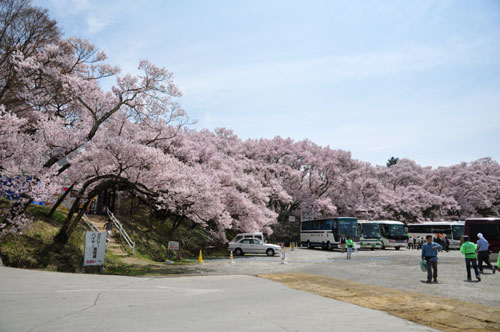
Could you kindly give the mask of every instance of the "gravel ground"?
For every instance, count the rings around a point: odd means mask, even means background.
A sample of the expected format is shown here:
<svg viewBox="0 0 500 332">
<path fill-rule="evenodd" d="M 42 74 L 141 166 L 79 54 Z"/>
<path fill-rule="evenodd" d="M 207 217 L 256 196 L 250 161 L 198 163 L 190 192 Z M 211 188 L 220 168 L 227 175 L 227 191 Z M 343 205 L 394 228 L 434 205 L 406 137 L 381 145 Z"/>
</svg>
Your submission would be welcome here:
<svg viewBox="0 0 500 332">
<path fill-rule="evenodd" d="M 293 251 L 287 250 L 287 264 L 281 264 L 280 257 L 252 256 L 236 257 L 232 265 L 228 259 L 210 260 L 190 271 L 193 273 L 223 275 L 253 275 L 267 273 L 301 272 L 357 281 L 362 283 L 424 293 L 458 299 L 465 301 L 488 305 L 500 306 L 500 273 L 493 275 L 489 269 L 485 269 L 481 282 L 466 282 L 466 274 L 464 258 L 458 251 L 443 252 L 439 254 L 438 275 L 439 284 L 425 284 L 426 273 L 421 272 L 419 267 L 420 255 L 420 250 L 387 250 L 354 252 L 351 260 L 345 260 L 345 254 L 311 249 L 297 248 Z"/>
</svg>

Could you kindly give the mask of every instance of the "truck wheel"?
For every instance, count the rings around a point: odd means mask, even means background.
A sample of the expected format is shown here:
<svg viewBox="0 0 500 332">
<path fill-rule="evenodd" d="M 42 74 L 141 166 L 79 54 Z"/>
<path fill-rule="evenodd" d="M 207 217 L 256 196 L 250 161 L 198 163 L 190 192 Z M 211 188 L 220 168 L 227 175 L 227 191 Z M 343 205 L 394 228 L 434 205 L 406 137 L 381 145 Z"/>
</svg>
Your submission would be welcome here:
<svg viewBox="0 0 500 332">
<path fill-rule="evenodd" d="M 275 254 L 275 253 L 273 249 L 267 249 L 266 252 L 267 256 L 274 256 Z"/>
</svg>

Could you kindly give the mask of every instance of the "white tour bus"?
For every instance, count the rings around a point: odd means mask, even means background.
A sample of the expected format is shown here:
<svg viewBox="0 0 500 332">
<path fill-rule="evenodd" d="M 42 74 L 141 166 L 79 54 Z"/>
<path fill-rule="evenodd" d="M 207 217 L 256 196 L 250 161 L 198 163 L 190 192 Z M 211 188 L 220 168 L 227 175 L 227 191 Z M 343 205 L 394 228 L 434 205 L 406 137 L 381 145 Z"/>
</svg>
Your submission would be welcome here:
<svg viewBox="0 0 500 332">
<path fill-rule="evenodd" d="M 390 247 L 394 248 L 398 250 L 403 247 L 407 247 L 407 237 L 405 231 L 405 227 L 404 223 L 398 221 L 386 220 L 379 220 L 374 222 L 379 224 L 380 231 L 382 244 L 382 249 L 390 248 Z"/>
<path fill-rule="evenodd" d="M 363 220 L 358 220 L 360 231 L 360 249 L 371 249 L 369 250 L 380 249 L 382 246 L 382 244 L 379 226 L 378 222 Z"/>
<path fill-rule="evenodd" d="M 434 241 L 440 242 L 444 238 L 445 234 L 450 243 L 450 249 L 460 249 L 460 238 L 464 235 L 465 221 L 443 221 L 439 222 L 425 222 L 417 224 L 408 224 L 408 233 L 410 238 L 417 237 L 421 237 L 425 239 L 426 236 L 429 235 L 433 236 Z"/>
<path fill-rule="evenodd" d="M 357 218 L 347 217 L 338 217 L 336 218 L 329 218 L 313 220 L 302 220 L 301 225 L 300 240 L 302 245 L 309 247 L 307 248 L 320 247 L 323 249 L 331 250 L 335 248 L 340 248 L 340 239 L 342 235 L 349 236 L 355 243 L 355 248 L 359 248 L 359 230 Z"/>
</svg>

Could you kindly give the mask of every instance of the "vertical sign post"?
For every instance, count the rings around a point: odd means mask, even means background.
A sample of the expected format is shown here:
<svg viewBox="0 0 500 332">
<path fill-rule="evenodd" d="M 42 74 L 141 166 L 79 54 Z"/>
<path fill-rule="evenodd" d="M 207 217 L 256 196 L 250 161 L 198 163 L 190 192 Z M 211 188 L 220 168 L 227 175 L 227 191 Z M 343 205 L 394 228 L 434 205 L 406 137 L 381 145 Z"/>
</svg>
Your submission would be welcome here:
<svg viewBox="0 0 500 332">
<path fill-rule="evenodd" d="M 175 241 L 169 241 L 168 244 L 168 257 L 169 259 L 170 251 L 177 251 L 177 255 L 179 259 L 179 242 Z"/>
<path fill-rule="evenodd" d="M 84 254 L 84 267 L 89 266 L 104 265 L 104 257 L 106 246 L 107 232 L 86 232 Z"/>
</svg>

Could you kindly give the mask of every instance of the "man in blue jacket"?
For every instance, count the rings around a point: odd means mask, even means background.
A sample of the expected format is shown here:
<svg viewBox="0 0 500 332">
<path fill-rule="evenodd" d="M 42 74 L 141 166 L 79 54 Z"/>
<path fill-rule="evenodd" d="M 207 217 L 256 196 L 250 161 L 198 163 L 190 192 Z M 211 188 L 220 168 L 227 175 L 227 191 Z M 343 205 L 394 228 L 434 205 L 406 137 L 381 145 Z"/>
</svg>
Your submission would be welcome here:
<svg viewBox="0 0 500 332">
<path fill-rule="evenodd" d="M 426 261 L 427 271 L 427 283 L 431 283 L 433 278 L 435 283 L 437 283 L 437 279 L 438 271 L 437 273 L 438 251 L 442 251 L 442 246 L 432 241 L 432 236 L 427 234 L 426 239 L 426 243 L 422 247 L 422 261 Z"/>
<path fill-rule="evenodd" d="M 479 240 L 477 242 L 477 248 L 478 260 L 477 264 L 480 272 L 483 273 L 483 264 L 481 263 L 485 262 L 487 266 L 491 269 L 493 274 L 497 271 L 494 269 L 489 260 L 489 243 L 484 237 L 482 233 L 478 233 L 477 236 Z"/>
</svg>

